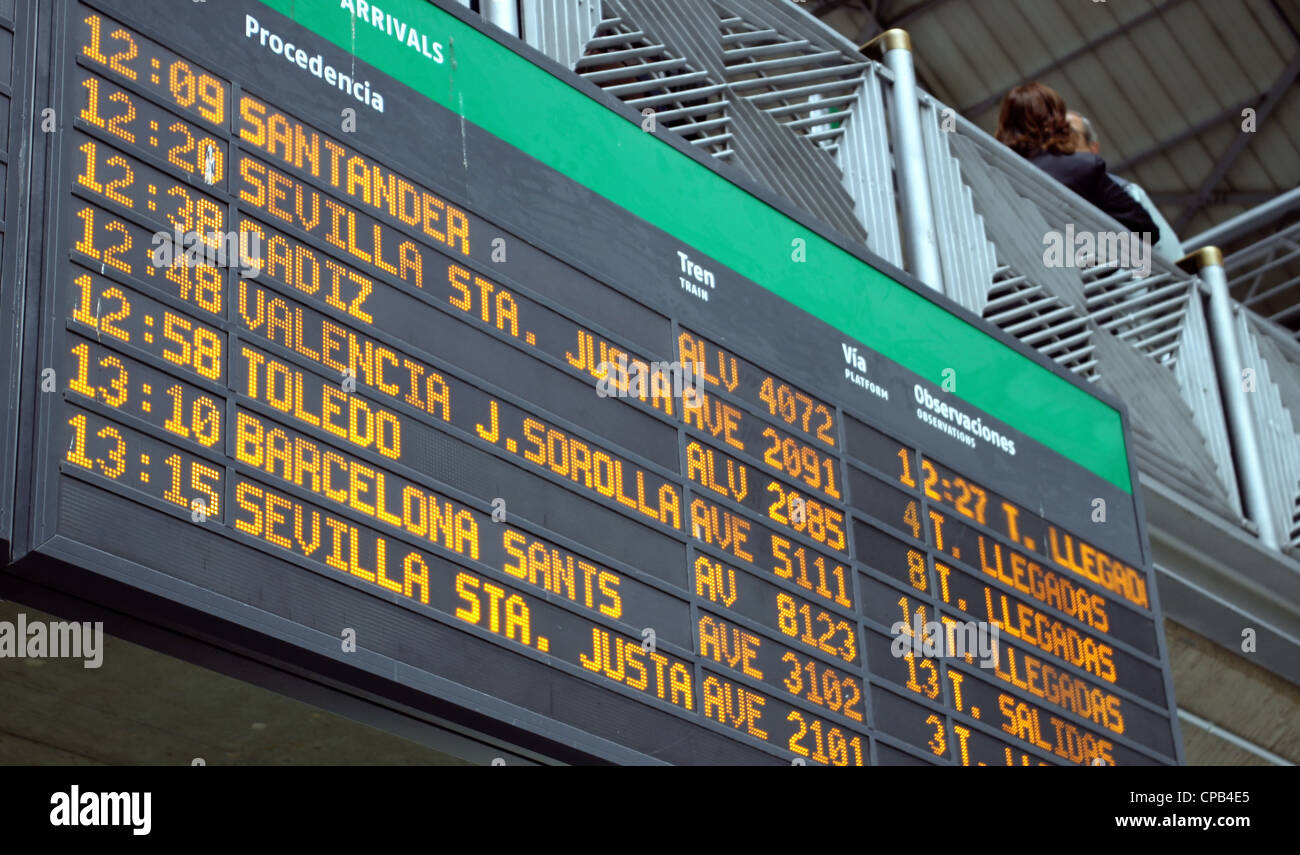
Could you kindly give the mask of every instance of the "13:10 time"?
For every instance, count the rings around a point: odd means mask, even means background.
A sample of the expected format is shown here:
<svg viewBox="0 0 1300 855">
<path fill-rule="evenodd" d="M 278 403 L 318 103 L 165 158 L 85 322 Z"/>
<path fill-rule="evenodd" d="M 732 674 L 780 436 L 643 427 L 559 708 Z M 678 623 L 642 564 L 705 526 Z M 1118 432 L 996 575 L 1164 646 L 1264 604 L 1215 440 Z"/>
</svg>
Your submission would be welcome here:
<svg viewBox="0 0 1300 855">
<path fill-rule="evenodd" d="M 185 387 L 177 383 L 163 389 L 164 394 L 171 399 L 171 412 L 162 424 L 165 429 L 179 437 L 190 439 L 205 447 L 211 447 L 221 440 L 222 408 L 213 397 L 202 394 L 193 397 L 188 408 L 184 407 L 186 394 Z M 80 343 L 73 346 L 70 351 L 75 361 L 75 371 L 68 384 L 71 390 L 90 399 L 100 401 L 116 409 L 123 408 L 130 396 L 130 380 L 126 366 L 120 358 L 111 354 L 100 355 L 98 368 L 112 374 L 105 385 L 90 385 L 90 344 Z M 138 384 L 137 392 L 142 395 L 141 408 L 144 413 L 152 412 L 152 384 Z"/>
</svg>

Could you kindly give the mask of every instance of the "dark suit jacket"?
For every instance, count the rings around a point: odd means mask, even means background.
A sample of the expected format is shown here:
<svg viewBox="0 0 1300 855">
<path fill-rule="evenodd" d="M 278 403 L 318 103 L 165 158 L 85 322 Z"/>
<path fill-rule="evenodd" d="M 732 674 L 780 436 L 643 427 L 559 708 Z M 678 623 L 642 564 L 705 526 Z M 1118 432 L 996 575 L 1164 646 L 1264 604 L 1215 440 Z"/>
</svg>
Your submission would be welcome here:
<svg viewBox="0 0 1300 855">
<path fill-rule="evenodd" d="M 1159 229 L 1143 206 L 1132 197 L 1107 173 L 1104 159 L 1088 152 L 1063 155 L 1040 152 L 1026 158 L 1032 163 L 1118 221 L 1135 233 L 1151 232 L 1153 242 L 1159 238 Z"/>
</svg>

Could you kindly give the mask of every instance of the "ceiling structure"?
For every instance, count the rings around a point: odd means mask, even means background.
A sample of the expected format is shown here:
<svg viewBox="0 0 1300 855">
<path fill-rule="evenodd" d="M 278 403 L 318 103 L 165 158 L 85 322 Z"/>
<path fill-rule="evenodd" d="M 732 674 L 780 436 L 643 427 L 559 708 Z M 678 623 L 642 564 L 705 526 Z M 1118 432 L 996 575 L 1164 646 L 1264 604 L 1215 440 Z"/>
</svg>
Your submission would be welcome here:
<svg viewBox="0 0 1300 855">
<path fill-rule="evenodd" d="M 804 0 L 799 5 L 860 46 L 885 29 L 900 27 L 910 32 L 920 86 L 992 134 L 1002 97 L 1013 86 L 1038 79 L 1060 92 L 1070 107 L 1091 118 L 1110 170 L 1142 185 L 1183 241 L 1300 185 L 1300 0 Z M 1300 220 L 1298 205 L 1226 243 L 1229 254 Z M 1272 268 L 1265 283 L 1286 282 L 1300 273 L 1295 257 Z M 1288 288 L 1281 307 L 1296 305 L 1298 288 Z M 1282 247 L 1282 256 L 1297 248 L 1292 242 Z"/>
</svg>

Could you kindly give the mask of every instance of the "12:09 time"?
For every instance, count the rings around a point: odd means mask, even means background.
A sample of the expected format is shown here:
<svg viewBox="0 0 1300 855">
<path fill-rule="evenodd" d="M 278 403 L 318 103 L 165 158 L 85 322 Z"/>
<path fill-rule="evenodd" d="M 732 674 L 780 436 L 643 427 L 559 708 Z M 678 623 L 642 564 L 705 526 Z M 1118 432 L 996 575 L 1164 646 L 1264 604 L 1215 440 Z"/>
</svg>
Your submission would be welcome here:
<svg viewBox="0 0 1300 855">
<path fill-rule="evenodd" d="M 216 125 L 224 125 L 226 112 L 226 86 L 222 81 L 196 68 L 180 57 L 123 27 L 114 27 L 113 22 L 92 13 L 82 20 L 89 28 L 88 37 L 81 47 L 82 55 L 126 78 L 164 95 L 173 103 Z M 149 53 L 141 55 L 142 44 Z"/>
</svg>

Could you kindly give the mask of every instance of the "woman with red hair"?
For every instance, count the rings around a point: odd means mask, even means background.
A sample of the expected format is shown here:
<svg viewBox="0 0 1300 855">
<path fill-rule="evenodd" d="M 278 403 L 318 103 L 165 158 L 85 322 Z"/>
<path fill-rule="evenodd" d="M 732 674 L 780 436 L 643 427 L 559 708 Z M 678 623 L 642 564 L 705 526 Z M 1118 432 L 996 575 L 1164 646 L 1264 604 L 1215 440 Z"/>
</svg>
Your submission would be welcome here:
<svg viewBox="0 0 1300 855">
<path fill-rule="evenodd" d="M 1033 82 L 1011 89 L 1002 103 L 996 135 L 997 139 L 1134 232 L 1158 234 L 1157 227 L 1145 209 L 1128 194 L 1107 172 L 1104 160 L 1095 154 L 1076 151 L 1064 100 L 1057 92 L 1044 84 Z"/>
</svg>

